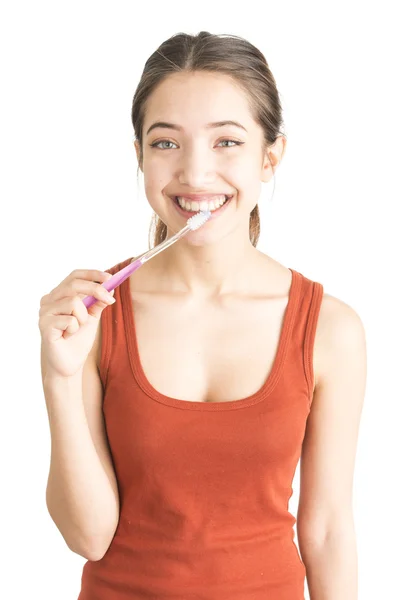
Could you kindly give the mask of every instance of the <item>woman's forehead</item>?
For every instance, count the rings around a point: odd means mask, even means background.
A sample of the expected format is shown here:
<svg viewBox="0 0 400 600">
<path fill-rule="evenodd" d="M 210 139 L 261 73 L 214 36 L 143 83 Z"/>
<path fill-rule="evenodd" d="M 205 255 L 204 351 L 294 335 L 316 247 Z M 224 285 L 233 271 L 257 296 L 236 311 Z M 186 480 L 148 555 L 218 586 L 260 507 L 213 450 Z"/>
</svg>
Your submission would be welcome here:
<svg viewBox="0 0 400 600">
<path fill-rule="evenodd" d="M 248 132 L 252 121 L 248 98 L 244 92 L 227 80 L 217 85 L 211 80 L 206 82 L 206 78 L 192 78 L 185 82 L 183 78 L 176 79 L 170 76 L 159 85 L 151 94 L 147 100 L 144 124 L 144 134 L 156 122 L 173 124 L 175 130 L 184 132 L 188 127 L 192 132 L 194 128 L 205 131 L 216 128 L 212 126 L 217 123 L 224 123 L 224 127 L 230 127 L 239 130 L 233 123 L 237 123 L 242 126 L 241 134 Z"/>
</svg>

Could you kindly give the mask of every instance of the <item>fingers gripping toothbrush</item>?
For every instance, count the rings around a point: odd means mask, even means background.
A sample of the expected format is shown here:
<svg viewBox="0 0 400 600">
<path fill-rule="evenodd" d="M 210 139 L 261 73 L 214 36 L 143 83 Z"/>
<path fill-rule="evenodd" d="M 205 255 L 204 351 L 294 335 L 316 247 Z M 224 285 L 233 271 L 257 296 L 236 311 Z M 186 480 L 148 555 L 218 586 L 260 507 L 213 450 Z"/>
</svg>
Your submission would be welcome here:
<svg viewBox="0 0 400 600">
<path fill-rule="evenodd" d="M 108 291 L 111 291 L 119 285 L 146 262 L 171 245 L 188 233 L 188 232 L 196 230 L 206 223 L 211 216 L 211 211 L 201 211 L 188 219 L 186 226 L 170 238 L 162 242 L 122 269 L 116 273 L 108 280 L 101 285 Z M 87 296 L 82 300 L 87 309 L 97 302 L 98 299 L 93 296 Z"/>
</svg>

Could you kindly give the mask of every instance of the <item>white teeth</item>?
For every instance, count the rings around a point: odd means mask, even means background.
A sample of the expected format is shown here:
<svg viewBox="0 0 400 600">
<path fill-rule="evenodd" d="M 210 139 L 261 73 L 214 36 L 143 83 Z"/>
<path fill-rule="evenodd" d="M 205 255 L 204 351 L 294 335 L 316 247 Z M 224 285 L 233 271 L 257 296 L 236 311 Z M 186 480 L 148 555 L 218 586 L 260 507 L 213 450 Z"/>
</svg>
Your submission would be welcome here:
<svg viewBox="0 0 400 600">
<path fill-rule="evenodd" d="M 213 196 L 213 200 L 207 201 L 192 201 L 183 197 L 177 197 L 178 202 L 181 207 L 186 210 L 196 212 L 200 210 L 204 211 L 208 210 L 213 211 L 223 205 L 228 198 L 224 195 L 217 196 Z"/>
</svg>

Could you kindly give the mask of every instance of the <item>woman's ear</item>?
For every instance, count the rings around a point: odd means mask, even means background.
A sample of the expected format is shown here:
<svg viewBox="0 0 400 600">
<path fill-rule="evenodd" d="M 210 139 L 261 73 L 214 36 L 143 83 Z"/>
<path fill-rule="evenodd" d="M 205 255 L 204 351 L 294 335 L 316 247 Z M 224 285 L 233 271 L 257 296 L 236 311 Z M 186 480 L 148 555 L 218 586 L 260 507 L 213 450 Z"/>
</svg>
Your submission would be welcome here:
<svg viewBox="0 0 400 600">
<path fill-rule="evenodd" d="M 268 148 L 265 155 L 264 160 L 262 167 L 261 180 L 263 182 L 269 182 L 273 176 L 273 170 L 277 170 L 276 169 L 283 158 L 286 148 L 286 138 L 282 135 L 276 139 L 274 144 Z"/>
<path fill-rule="evenodd" d="M 142 172 L 143 172 L 141 156 L 141 151 L 140 144 L 138 140 L 135 140 L 134 145 L 136 153 L 138 164 Z"/>
</svg>

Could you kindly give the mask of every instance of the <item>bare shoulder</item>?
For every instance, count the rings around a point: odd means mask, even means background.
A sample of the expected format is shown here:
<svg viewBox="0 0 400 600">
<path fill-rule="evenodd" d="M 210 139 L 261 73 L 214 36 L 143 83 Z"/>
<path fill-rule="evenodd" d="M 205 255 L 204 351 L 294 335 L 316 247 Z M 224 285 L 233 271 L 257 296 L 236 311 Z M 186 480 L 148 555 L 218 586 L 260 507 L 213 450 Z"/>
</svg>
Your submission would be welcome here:
<svg viewBox="0 0 400 600">
<path fill-rule="evenodd" d="M 314 347 L 315 379 L 316 387 L 323 377 L 329 375 L 330 370 L 337 360 L 343 359 L 343 354 L 356 353 L 360 361 L 365 360 L 366 346 L 366 338 L 364 325 L 360 316 L 354 308 L 342 300 L 325 292 L 322 298 L 316 330 Z"/>
</svg>

